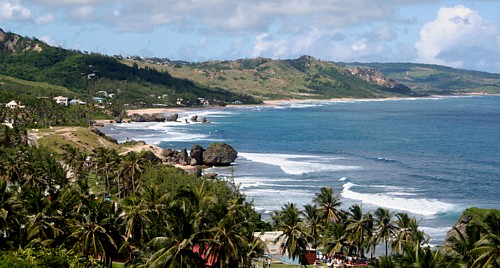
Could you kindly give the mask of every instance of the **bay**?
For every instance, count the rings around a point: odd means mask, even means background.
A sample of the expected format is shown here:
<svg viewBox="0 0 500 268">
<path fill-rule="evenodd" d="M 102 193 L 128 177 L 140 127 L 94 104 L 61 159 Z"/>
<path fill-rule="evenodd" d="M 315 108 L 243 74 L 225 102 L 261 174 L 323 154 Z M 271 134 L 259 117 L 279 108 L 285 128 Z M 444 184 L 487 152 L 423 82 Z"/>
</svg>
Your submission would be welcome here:
<svg viewBox="0 0 500 268">
<path fill-rule="evenodd" d="M 500 97 L 490 96 L 476 97 L 444 97 L 380 100 L 289 102 L 274 106 L 242 106 L 211 109 L 188 110 L 180 114 L 179 122 L 115 124 L 105 126 L 102 131 L 122 142 L 128 139 L 141 140 L 165 148 L 190 149 L 193 144 L 200 144 L 206 148 L 211 142 L 225 142 L 231 145 L 239 152 L 237 160 L 232 166 L 205 170 L 234 180 L 249 200 L 253 200 L 255 207 L 266 219 L 271 211 L 278 210 L 287 202 L 293 202 L 301 206 L 310 203 L 321 187 L 331 187 L 340 195 L 344 210 L 354 204 L 362 204 L 364 211 L 374 211 L 378 206 L 389 208 L 394 212 L 405 211 L 416 217 L 424 231 L 432 237 L 431 244 L 442 244 L 447 232 L 456 221 L 464 209 L 469 207 L 500 208 Z M 194 115 L 207 118 L 211 123 L 183 123 L 187 119 Z"/>
</svg>

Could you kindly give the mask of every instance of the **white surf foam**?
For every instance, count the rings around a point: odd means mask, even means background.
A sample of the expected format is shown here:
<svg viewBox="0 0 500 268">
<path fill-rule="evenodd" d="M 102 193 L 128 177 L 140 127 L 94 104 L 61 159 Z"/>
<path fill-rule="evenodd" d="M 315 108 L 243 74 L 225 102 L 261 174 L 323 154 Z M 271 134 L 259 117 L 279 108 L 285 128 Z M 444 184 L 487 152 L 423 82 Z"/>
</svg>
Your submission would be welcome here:
<svg viewBox="0 0 500 268">
<path fill-rule="evenodd" d="M 342 197 L 355 200 L 359 200 L 363 203 L 371 204 L 377 206 L 403 211 L 407 211 L 416 214 L 427 216 L 431 216 L 441 212 L 453 209 L 454 205 L 433 199 L 427 199 L 405 198 L 379 193 L 360 193 L 352 191 L 351 188 L 356 185 L 350 182 L 343 184 Z"/>
<path fill-rule="evenodd" d="M 295 175 L 299 175 L 308 173 L 328 171 L 334 171 L 353 170 L 362 169 L 358 166 L 338 165 L 329 162 L 325 164 L 324 159 L 319 156 L 307 155 L 277 154 L 241 153 L 240 153 L 239 156 L 243 157 L 250 161 L 264 163 L 272 165 L 279 166 L 284 173 Z M 327 160 L 330 161 L 335 158 L 331 158 Z"/>
</svg>

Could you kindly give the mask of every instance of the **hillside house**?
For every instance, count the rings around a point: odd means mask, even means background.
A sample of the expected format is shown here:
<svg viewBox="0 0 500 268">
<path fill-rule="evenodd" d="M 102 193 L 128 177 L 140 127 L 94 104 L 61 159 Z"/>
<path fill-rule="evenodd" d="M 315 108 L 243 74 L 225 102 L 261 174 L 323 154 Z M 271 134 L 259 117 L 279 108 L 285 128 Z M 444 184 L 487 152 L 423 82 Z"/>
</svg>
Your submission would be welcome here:
<svg viewBox="0 0 500 268">
<path fill-rule="evenodd" d="M 56 103 L 61 105 L 68 106 L 68 97 L 60 96 L 56 96 L 58 97 L 54 97 L 53 99 Z"/>
<path fill-rule="evenodd" d="M 72 105 L 77 105 L 75 104 L 84 105 L 87 103 L 85 102 L 84 102 L 78 99 L 73 99 L 67 104 Z"/>
<path fill-rule="evenodd" d="M 7 108 L 13 109 L 20 108 L 24 108 L 24 106 L 21 106 L 19 101 L 19 103 L 14 100 L 11 101 L 4 106 Z"/>
</svg>

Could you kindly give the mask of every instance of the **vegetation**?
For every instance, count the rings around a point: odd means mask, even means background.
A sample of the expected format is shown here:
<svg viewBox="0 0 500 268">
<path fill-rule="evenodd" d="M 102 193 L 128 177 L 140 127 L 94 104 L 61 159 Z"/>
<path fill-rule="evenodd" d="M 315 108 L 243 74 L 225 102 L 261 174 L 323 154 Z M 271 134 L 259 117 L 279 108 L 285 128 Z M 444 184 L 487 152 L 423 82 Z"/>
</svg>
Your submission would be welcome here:
<svg viewBox="0 0 500 268">
<path fill-rule="evenodd" d="M 271 223 L 265 223 L 233 182 L 219 179 L 208 180 L 187 174 L 178 169 L 151 162 L 140 153 L 131 152 L 120 154 L 118 145 L 101 147 L 96 144 L 92 151 L 85 151 L 73 143 L 59 144 L 48 149 L 41 141 L 38 147 L 30 146 L 23 120 L 13 121 L 13 128 L 2 126 L 0 135 L 0 258 L 12 267 L 80 267 L 111 266 L 114 261 L 126 262 L 126 266 L 149 267 L 200 267 L 208 264 L 223 267 L 245 267 L 263 255 L 264 243 L 254 237 L 254 232 L 273 230 L 282 231 L 282 253 L 294 259 L 300 258 L 305 251 L 312 248 L 321 248 L 326 254 L 339 254 L 366 258 L 374 256 L 376 245 L 382 244 L 386 253 L 373 266 L 382 267 L 454 267 L 460 265 L 472 267 L 495 267 L 500 265 L 499 244 L 500 217 L 498 213 L 485 213 L 477 208 L 468 211 L 476 217 L 484 217 L 483 221 L 473 221 L 464 232 L 456 232 L 449 247 L 431 248 L 428 243 L 429 237 L 419 229 L 417 220 L 404 213 L 395 213 L 383 208 L 365 212 L 359 204 L 342 211 L 340 197 L 329 187 L 321 188 L 310 204 L 301 209 L 294 203 L 289 203 L 273 213 Z M 84 142 L 92 140 L 86 131 L 74 132 Z M 58 135 L 67 135 L 63 127 Z"/>
<path fill-rule="evenodd" d="M 299 99 L 316 98 L 320 99 L 349 97 L 356 98 L 375 98 L 395 96 L 407 96 L 413 93 L 403 90 L 399 91 L 367 82 L 351 74 L 349 70 L 332 62 L 326 62 L 307 56 L 303 56 L 297 59 L 289 60 L 275 60 L 263 58 L 251 59 L 242 59 L 234 61 L 213 61 L 198 63 L 190 63 L 176 64 L 170 63 L 161 65 L 156 62 L 146 61 L 135 59 L 128 59 L 121 61 L 131 66 L 135 64 L 143 68 L 152 68 L 167 72 L 175 77 L 190 79 L 198 83 L 212 87 L 222 87 L 243 94 L 247 94 L 265 99 Z"/>
<path fill-rule="evenodd" d="M 475 93 L 481 93 L 500 94 L 500 74 L 489 73 L 476 71 L 456 69 L 444 66 L 425 64 L 403 63 L 350 63 L 345 65 L 352 67 L 357 66 L 369 67 L 378 69 L 387 76 L 407 86 L 418 93 L 447 95 L 452 94 Z"/>
<path fill-rule="evenodd" d="M 150 106 L 154 104 L 167 105 L 175 105 L 177 99 L 182 98 L 184 105 L 200 105 L 198 98 L 209 100 L 213 103 L 224 102 L 258 103 L 258 100 L 246 95 L 238 94 L 219 88 L 210 88 L 196 84 L 189 80 L 174 78 L 167 72 L 162 72 L 149 68 L 137 68 L 137 66 L 128 66 L 120 63 L 117 58 L 98 54 L 66 50 L 61 48 L 51 47 L 36 39 L 27 38 L 11 33 L 0 32 L 4 40 L 0 40 L 0 72 L 1 78 L 0 91 L 5 92 L 7 96 L 18 96 L 26 92 L 33 96 L 50 98 L 65 93 L 70 97 L 78 96 L 85 100 L 89 100 L 99 92 L 105 91 L 107 95 L 113 94 L 113 101 L 134 106 Z M 10 49 L 6 44 L 10 43 Z"/>
</svg>

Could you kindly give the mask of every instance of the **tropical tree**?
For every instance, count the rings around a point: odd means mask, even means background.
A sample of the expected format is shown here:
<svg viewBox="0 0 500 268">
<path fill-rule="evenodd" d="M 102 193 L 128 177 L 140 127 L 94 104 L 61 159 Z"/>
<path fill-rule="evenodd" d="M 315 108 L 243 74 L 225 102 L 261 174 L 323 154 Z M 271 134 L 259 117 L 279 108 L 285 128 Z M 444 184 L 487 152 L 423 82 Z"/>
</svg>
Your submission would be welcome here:
<svg viewBox="0 0 500 268">
<path fill-rule="evenodd" d="M 238 263 L 244 263 L 246 255 L 249 251 L 249 238 L 253 239 L 253 234 L 251 231 L 251 223 L 246 220 L 242 209 L 244 205 L 239 203 L 238 200 L 231 200 L 228 206 L 222 205 L 220 207 L 224 213 L 216 225 L 204 232 L 204 236 L 208 236 L 208 242 L 206 250 L 203 251 L 206 261 L 215 260 L 219 265 L 219 267 L 238 267 Z"/>
<path fill-rule="evenodd" d="M 377 243 L 381 241 L 385 244 L 385 257 L 389 256 L 388 255 L 388 243 L 392 240 L 397 228 L 393 223 L 392 218 L 392 213 L 387 209 L 381 208 L 379 207 L 374 213 L 374 220 L 376 228 L 375 232 L 375 236 L 374 238 Z"/>
<path fill-rule="evenodd" d="M 115 225 L 116 217 L 122 212 L 116 211 L 113 203 L 103 200 L 92 195 L 88 198 L 84 199 L 78 212 L 81 213 L 81 218 L 73 224 L 73 230 L 68 242 L 73 243 L 73 250 L 81 252 L 85 256 L 89 256 L 100 259 L 105 263 L 109 263 L 112 257 L 117 251 L 121 244 L 121 237 L 117 233 Z"/>
<path fill-rule="evenodd" d="M 395 235 L 392 242 L 392 249 L 394 253 L 402 254 L 405 244 L 411 244 L 413 245 L 417 243 L 421 244 L 427 243 L 428 237 L 424 232 L 418 229 L 418 223 L 415 217 L 410 218 L 408 214 L 404 212 L 399 212 L 401 213 L 396 213 L 397 220 L 395 221 L 396 227 Z"/>
<path fill-rule="evenodd" d="M 99 174 L 101 174 L 103 181 L 104 190 L 109 191 L 110 181 L 109 179 L 112 168 L 117 164 L 119 159 L 118 154 L 116 150 L 103 147 L 98 148 L 94 149 L 92 155 L 93 159 L 93 163 L 95 167 Z"/>
<path fill-rule="evenodd" d="M 136 193 L 136 181 L 138 177 L 144 170 L 145 166 L 144 160 L 140 157 L 138 153 L 134 152 L 128 152 L 122 159 L 117 171 L 118 187 L 119 197 L 121 192 L 120 181 L 121 177 L 127 185 L 131 185 L 132 193 Z M 124 187 L 127 189 L 130 187 Z"/>
<path fill-rule="evenodd" d="M 366 246 L 366 237 L 368 237 L 369 227 L 369 222 L 372 218 L 367 214 L 363 214 L 362 209 L 360 205 L 355 204 L 349 208 L 347 220 L 346 234 L 347 238 L 351 241 L 351 245 L 354 245 L 356 252 L 355 254 L 359 256 L 364 256 L 364 249 Z"/>
<path fill-rule="evenodd" d="M 461 257 L 461 261 L 467 265 L 467 267 L 471 267 L 475 260 L 475 257 L 471 253 L 476 246 L 476 242 L 481 239 L 482 232 L 484 229 L 482 226 L 471 222 L 470 224 L 466 226 L 465 232 L 460 231 L 456 226 L 452 227 L 453 231 L 453 235 L 448 242 L 450 246 L 446 248 Z"/>
<path fill-rule="evenodd" d="M 304 206 L 304 215 L 305 231 L 311 239 L 309 242 L 313 248 L 317 248 L 320 242 L 322 237 L 321 237 L 324 232 L 324 228 L 323 223 L 319 209 L 316 205 L 308 204 Z"/>
<path fill-rule="evenodd" d="M 10 242 L 14 235 L 15 231 L 20 229 L 22 223 L 22 218 L 24 215 L 24 210 L 22 204 L 13 192 L 9 190 L 7 186 L 7 182 L 0 179 L 0 248 L 6 248 Z"/>
<path fill-rule="evenodd" d="M 303 220 L 301 217 L 301 213 L 297 208 L 296 204 L 292 203 L 288 203 L 283 206 L 281 210 L 276 213 L 276 219 L 277 227 L 276 225 L 277 230 L 284 232 L 276 238 L 276 242 L 283 238 L 284 238 L 284 241 L 282 249 L 282 254 L 287 253 L 290 258 L 294 259 L 301 256 L 302 252 L 308 248 L 308 241 L 310 241 L 310 238 L 306 231 L 304 227 Z"/>
<path fill-rule="evenodd" d="M 483 222 L 483 226 L 486 231 L 482 238 L 478 240 L 475 244 L 475 248 L 469 252 L 472 254 L 470 255 L 477 256 L 477 257 L 472 266 L 475 267 L 500 267 L 500 215 L 492 213 L 488 214 Z"/>
<path fill-rule="evenodd" d="M 341 206 L 342 202 L 340 202 L 340 198 L 338 194 L 334 196 L 334 190 L 330 187 L 322 187 L 319 194 L 318 192 L 312 202 L 318 205 L 319 209 L 327 223 L 335 222 L 339 222 L 341 220 L 342 214 L 337 208 Z"/>
</svg>

